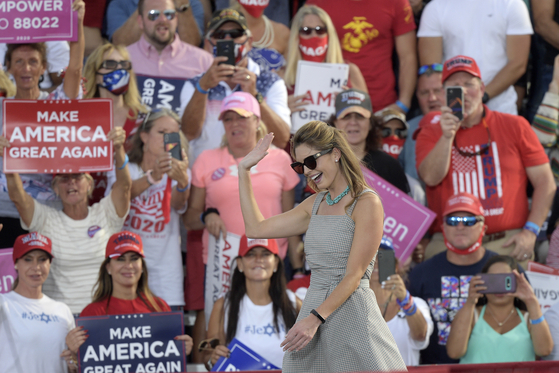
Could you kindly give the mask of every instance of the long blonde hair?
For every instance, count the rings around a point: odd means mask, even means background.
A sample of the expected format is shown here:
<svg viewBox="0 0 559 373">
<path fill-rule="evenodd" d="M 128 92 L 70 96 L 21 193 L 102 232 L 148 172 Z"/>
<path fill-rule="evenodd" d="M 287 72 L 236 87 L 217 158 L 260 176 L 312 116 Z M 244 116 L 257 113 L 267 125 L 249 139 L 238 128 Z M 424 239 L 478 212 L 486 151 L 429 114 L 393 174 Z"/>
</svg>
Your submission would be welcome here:
<svg viewBox="0 0 559 373">
<path fill-rule="evenodd" d="M 94 303 L 107 300 L 107 309 L 113 289 L 112 279 L 107 270 L 107 264 L 110 262 L 111 258 L 106 258 L 101 265 L 97 282 L 94 287 L 93 299 L 92 302 Z M 137 296 L 154 312 L 161 312 L 162 310 L 161 306 L 157 301 L 155 296 L 148 287 L 148 270 L 144 258 L 140 258 L 142 262 L 142 274 L 139 280 L 136 292 Z"/>
<path fill-rule="evenodd" d="M 323 9 L 313 5 L 304 5 L 297 13 L 293 19 L 290 34 L 288 45 L 288 52 L 284 80 L 287 87 L 291 89 L 294 86 L 296 78 L 298 61 L 302 59 L 301 53 L 299 47 L 299 29 L 302 25 L 305 16 L 314 14 L 319 17 L 327 28 L 328 42 L 328 46 L 325 61 L 327 63 L 344 63 L 342 52 L 337 33 L 334 25 L 329 15 Z"/>
<path fill-rule="evenodd" d="M 99 92 L 96 81 L 96 73 L 101 67 L 105 54 L 109 54 L 115 50 L 119 52 L 125 60 L 130 60 L 130 56 L 126 48 L 121 45 L 115 45 L 110 43 L 106 43 L 96 48 L 89 56 L 84 68 L 83 75 L 86 79 L 85 85 L 86 91 L 84 98 L 92 98 L 99 97 Z M 142 102 L 138 88 L 134 71 L 129 69 L 130 77 L 128 91 L 123 94 L 124 103 L 132 111 L 133 115 L 128 117 L 131 119 L 136 118 L 140 112 L 146 112 L 146 109 Z"/>
<path fill-rule="evenodd" d="M 295 159 L 296 150 L 298 146 L 304 144 L 319 151 L 335 148 L 340 151 L 339 167 L 344 177 L 348 183 L 353 199 L 346 207 L 349 207 L 360 194 L 366 189 L 373 189 L 366 182 L 361 169 L 361 163 L 352 150 L 347 140 L 347 136 L 344 131 L 331 126 L 321 121 L 311 121 L 300 128 L 295 134 L 291 140 L 291 155 Z M 308 184 L 314 191 L 319 192 L 320 190 L 312 179 L 308 179 Z"/>
<path fill-rule="evenodd" d="M 0 91 L 3 90 L 6 92 L 6 97 L 11 97 L 15 96 L 16 92 L 16 88 L 15 86 L 4 71 L 0 69 Z"/>
</svg>

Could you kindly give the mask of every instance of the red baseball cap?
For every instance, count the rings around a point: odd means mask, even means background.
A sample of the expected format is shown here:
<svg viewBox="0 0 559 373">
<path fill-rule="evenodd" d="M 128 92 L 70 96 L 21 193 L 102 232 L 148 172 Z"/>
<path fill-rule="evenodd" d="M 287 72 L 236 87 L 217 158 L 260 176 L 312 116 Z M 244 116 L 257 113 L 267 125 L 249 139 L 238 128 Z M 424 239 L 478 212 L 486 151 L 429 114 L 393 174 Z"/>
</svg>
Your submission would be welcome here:
<svg viewBox="0 0 559 373">
<path fill-rule="evenodd" d="M 471 194 L 463 192 L 453 196 L 447 201 L 443 214 L 445 216 L 455 212 L 467 212 L 472 214 L 476 216 L 484 216 L 484 211 L 480 201 L 477 197 Z"/>
<path fill-rule="evenodd" d="M 467 56 L 459 55 L 445 61 L 443 65 L 442 82 L 444 83 L 447 78 L 451 75 L 457 72 L 463 71 L 481 79 L 481 73 L 479 68 L 476 62 L 473 58 Z"/>
<path fill-rule="evenodd" d="M 141 237 L 134 233 L 127 231 L 122 231 L 112 235 L 109 240 L 106 247 L 106 258 L 112 258 L 119 257 L 124 254 L 128 252 L 137 252 L 140 256 L 145 257 Z"/>
<path fill-rule="evenodd" d="M 14 264 L 18 259 L 22 257 L 29 252 L 37 249 L 42 250 L 46 252 L 53 258 L 52 251 L 52 243 L 49 237 L 44 236 L 37 232 L 33 232 L 18 236 L 14 243 L 13 250 L 13 260 Z"/>
<path fill-rule="evenodd" d="M 239 256 L 244 257 L 253 247 L 263 247 L 272 253 L 278 255 L 279 252 L 277 244 L 275 239 L 250 239 L 245 235 L 243 235 L 240 241 L 239 252 Z"/>
</svg>

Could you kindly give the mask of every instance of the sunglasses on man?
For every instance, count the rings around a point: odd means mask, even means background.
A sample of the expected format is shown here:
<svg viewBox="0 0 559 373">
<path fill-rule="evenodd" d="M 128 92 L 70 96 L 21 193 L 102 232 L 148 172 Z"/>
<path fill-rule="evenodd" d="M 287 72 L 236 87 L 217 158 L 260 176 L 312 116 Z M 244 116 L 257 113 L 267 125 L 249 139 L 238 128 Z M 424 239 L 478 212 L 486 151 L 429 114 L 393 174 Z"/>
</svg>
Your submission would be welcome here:
<svg viewBox="0 0 559 373">
<path fill-rule="evenodd" d="M 322 26 L 318 26 L 311 28 L 312 27 L 308 27 L 304 26 L 306 27 L 300 27 L 299 30 L 299 34 L 307 36 L 311 35 L 313 31 L 318 35 L 323 35 L 327 33 L 327 28 Z"/>
<path fill-rule="evenodd" d="M 100 68 L 102 68 L 110 70 L 115 70 L 120 69 L 129 70 L 133 67 L 131 61 L 127 60 L 120 61 L 110 60 L 106 60 L 104 61 L 103 61 Z"/>
<path fill-rule="evenodd" d="M 420 67 L 418 71 L 418 75 L 420 76 L 424 74 L 429 70 L 433 71 L 434 72 L 442 72 L 443 70 L 443 65 L 441 64 L 436 63 L 434 64 L 428 65 L 424 65 Z"/>
<path fill-rule="evenodd" d="M 157 20 L 160 17 L 161 13 L 168 19 L 166 20 L 173 20 L 176 16 L 176 10 L 172 9 L 167 9 L 162 12 L 159 10 L 158 10 L 153 9 L 148 12 L 147 16 L 148 20 L 153 21 Z"/>
<path fill-rule="evenodd" d="M 461 221 L 463 225 L 467 227 L 471 227 L 478 223 L 478 222 L 483 221 L 483 218 L 478 216 L 469 216 L 461 217 L 453 216 L 449 216 L 444 218 L 445 220 L 445 224 L 455 227 L 459 225 Z"/>
<path fill-rule="evenodd" d="M 317 163 L 316 159 L 326 154 L 330 153 L 333 149 L 334 148 L 330 148 L 330 149 L 325 150 L 312 155 L 305 158 L 302 163 L 300 162 L 295 162 L 291 164 L 292 169 L 299 174 L 304 174 L 304 167 L 305 165 L 308 169 L 313 170 L 317 167 Z"/>
<path fill-rule="evenodd" d="M 390 136 L 394 134 L 401 139 L 403 139 L 407 138 L 408 133 L 407 129 L 393 129 L 388 127 L 384 127 L 381 131 L 382 137 L 385 138 Z"/>
<path fill-rule="evenodd" d="M 220 30 L 214 31 L 211 35 L 211 37 L 217 40 L 222 40 L 226 38 L 229 35 L 231 39 L 235 39 L 243 36 L 246 35 L 245 31 L 241 29 L 230 29 L 228 30 Z"/>
</svg>

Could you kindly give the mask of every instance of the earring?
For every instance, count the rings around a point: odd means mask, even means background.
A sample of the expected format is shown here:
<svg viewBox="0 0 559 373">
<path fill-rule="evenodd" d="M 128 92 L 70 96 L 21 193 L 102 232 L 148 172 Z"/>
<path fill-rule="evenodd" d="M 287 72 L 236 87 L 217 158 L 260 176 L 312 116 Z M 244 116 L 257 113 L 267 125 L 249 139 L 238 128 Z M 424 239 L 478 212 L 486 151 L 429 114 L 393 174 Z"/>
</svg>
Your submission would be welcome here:
<svg viewBox="0 0 559 373">
<path fill-rule="evenodd" d="M 337 159 L 335 160 L 336 164 L 339 160 Z"/>
<path fill-rule="evenodd" d="M 16 269 L 18 269 L 16 264 L 15 266 L 14 264 L 14 269 L 18 270 Z"/>
<path fill-rule="evenodd" d="M 276 273 L 277 271 L 277 267 L 276 270 L 275 268 L 273 272 Z"/>
<path fill-rule="evenodd" d="M 242 273 L 243 273 L 243 270 L 241 269 L 238 270 Z"/>
<path fill-rule="evenodd" d="M 111 272 L 108 272 L 108 275 L 111 276 Z"/>
</svg>

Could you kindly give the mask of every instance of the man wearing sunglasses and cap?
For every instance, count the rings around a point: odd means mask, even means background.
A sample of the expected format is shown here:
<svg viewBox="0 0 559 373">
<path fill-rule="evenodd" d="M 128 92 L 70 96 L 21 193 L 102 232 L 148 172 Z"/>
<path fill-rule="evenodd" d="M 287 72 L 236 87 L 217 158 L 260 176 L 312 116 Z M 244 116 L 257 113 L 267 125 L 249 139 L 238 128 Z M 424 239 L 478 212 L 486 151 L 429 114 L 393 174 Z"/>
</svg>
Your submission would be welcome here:
<svg viewBox="0 0 559 373">
<path fill-rule="evenodd" d="M 444 207 L 443 218 L 440 227 L 443 232 L 445 250 L 413 268 L 409 276 L 409 291 L 411 295 L 419 297 L 428 302 L 435 328 L 427 348 L 421 351 L 421 364 L 443 364 L 458 363 L 458 360 L 450 359 L 446 351 L 446 342 L 449 334 L 452 321 L 455 315 L 467 299 L 470 278 L 481 272 L 482 268 L 489 259 L 497 254 L 484 247 L 483 240 L 488 227 L 485 223 L 485 211 L 480 201 L 476 196 L 466 193 L 460 193 L 449 198 Z"/>
<path fill-rule="evenodd" d="M 444 87 L 463 87 L 462 121 L 458 118 L 448 106 L 443 107 L 440 112 L 429 113 L 422 119 L 416 145 L 416 161 L 419 175 L 426 185 L 428 205 L 438 215 L 431 229 L 433 236 L 425 251 L 426 259 L 445 249 L 441 228 L 441 224 L 444 201 L 461 192 L 471 193 L 480 199 L 485 211 L 488 228 L 484 243 L 490 249 L 500 254 L 514 256 L 525 268 L 528 260 L 533 258 L 536 239 L 548 213 L 556 189 L 548 159 L 529 123 L 522 117 L 492 111 L 481 102 L 485 89 L 476 60 L 467 56 L 455 56 L 444 63 L 442 77 Z M 529 180 L 534 189 L 530 210 L 526 191 Z"/>
<path fill-rule="evenodd" d="M 213 53 L 216 58 L 207 71 L 186 83 L 181 95 L 182 130 L 190 142 L 191 152 L 194 160 L 202 151 L 219 147 L 224 133 L 224 128 L 219 118 L 221 101 L 236 91 L 246 92 L 254 96 L 260 105 L 262 121 L 266 124 L 268 131 L 274 133 L 274 145 L 283 149 L 289 140 L 291 123 L 289 107 L 287 105 L 287 90 L 283 81 L 276 73 L 261 71 L 258 65 L 246 55 L 252 47 L 252 37 L 243 14 L 233 9 L 222 9 L 213 13 L 204 42 L 206 50 Z M 226 63 L 227 57 L 217 56 L 218 41 L 233 41 L 234 65 Z"/>
<path fill-rule="evenodd" d="M 154 109 L 163 106 L 178 112 L 179 108 L 187 103 L 181 103 L 181 90 L 187 80 L 207 70 L 211 65 L 213 60 L 211 55 L 205 51 L 182 40 L 177 32 L 178 22 L 183 13 L 190 13 L 188 9 L 183 12 L 183 7 L 178 8 L 172 0 L 139 0 L 138 5 L 138 15 L 136 20 L 142 33 L 140 40 L 127 47 L 133 67 L 137 77 L 138 88 L 142 95 L 142 102 Z"/>
</svg>

